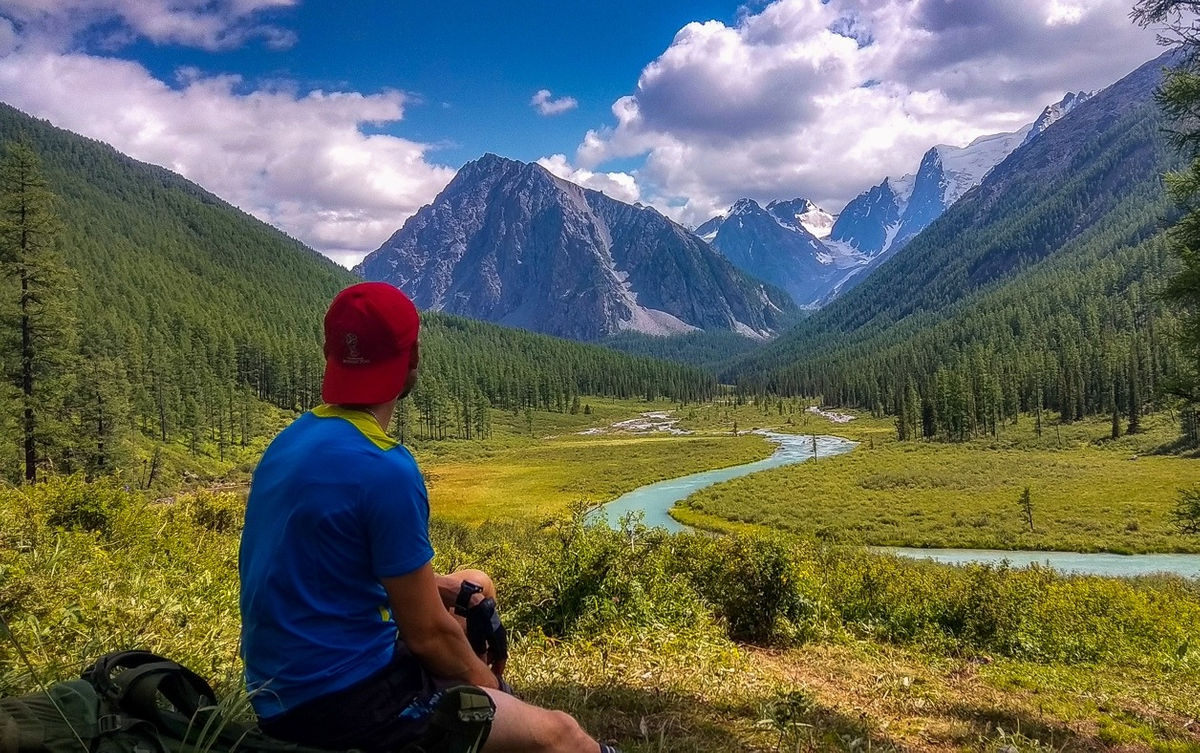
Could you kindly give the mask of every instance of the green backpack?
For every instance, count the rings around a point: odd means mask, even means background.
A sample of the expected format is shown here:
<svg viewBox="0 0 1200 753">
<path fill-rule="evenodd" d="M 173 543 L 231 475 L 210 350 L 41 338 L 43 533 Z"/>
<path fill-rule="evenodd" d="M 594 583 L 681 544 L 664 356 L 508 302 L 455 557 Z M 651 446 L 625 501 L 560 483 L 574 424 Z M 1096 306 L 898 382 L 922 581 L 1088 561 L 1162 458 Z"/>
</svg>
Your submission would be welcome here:
<svg viewBox="0 0 1200 753">
<path fill-rule="evenodd" d="M 85 670 L 81 679 L 56 683 L 44 693 L 0 699 L 0 753 L 240 753 L 329 753 L 270 738 L 257 727 L 223 718 L 218 711 L 216 695 L 204 680 L 183 666 L 146 651 L 130 651 L 107 654 Z M 435 710 L 428 735 L 395 753 L 476 753 L 489 733 L 495 709 L 489 696 L 477 688 L 466 686 L 447 690 Z"/>
</svg>

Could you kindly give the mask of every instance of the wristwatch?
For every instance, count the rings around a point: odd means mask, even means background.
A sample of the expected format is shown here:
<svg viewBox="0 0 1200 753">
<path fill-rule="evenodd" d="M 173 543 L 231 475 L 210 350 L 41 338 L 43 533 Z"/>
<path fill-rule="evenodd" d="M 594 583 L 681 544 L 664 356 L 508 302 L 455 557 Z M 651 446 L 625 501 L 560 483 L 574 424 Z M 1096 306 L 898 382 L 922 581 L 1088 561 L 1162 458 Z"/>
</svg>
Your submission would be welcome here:
<svg viewBox="0 0 1200 753">
<path fill-rule="evenodd" d="M 465 617 L 470 606 L 471 598 L 476 594 L 482 593 L 482 587 L 472 582 L 464 580 L 461 584 L 454 607 L 454 610 L 456 615 Z"/>
</svg>

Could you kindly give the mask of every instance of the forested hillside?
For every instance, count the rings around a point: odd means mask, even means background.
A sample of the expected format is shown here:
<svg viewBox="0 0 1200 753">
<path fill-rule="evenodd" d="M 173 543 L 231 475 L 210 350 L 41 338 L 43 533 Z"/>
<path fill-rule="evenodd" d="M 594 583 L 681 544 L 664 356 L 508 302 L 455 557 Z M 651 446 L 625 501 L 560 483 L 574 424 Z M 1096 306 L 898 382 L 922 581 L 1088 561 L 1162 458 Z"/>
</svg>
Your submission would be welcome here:
<svg viewBox="0 0 1200 753">
<path fill-rule="evenodd" d="M 636 332 L 623 332 L 604 339 L 600 342 L 607 347 L 626 353 L 696 365 L 707 369 L 719 371 L 739 357 L 761 348 L 762 342 L 728 331 L 710 330 L 670 336 L 648 335 Z"/>
<path fill-rule="evenodd" d="M 822 396 L 828 403 L 859 406 L 899 415 L 901 434 L 942 434 L 957 438 L 995 430 L 1000 421 L 1039 407 L 1054 409 L 1068 422 L 1087 413 L 1114 412 L 1114 432 L 1122 419 L 1134 428 L 1143 405 L 1176 367 L 1177 351 L 1167 336 L 1176 319 L 1156 296 L 1173 264 L 1161 234 L 1173 211 L 1163 192 L 1161 175 L 1176 164 L 1162 132 L 1163 122 L 1152 95 L 1168 56 L 1147 64 L 1087 102 L 1001 163 L 989 177 L 864 283 L 765 350 L 746 359 L 730 372 L 747 389 Z"/>
<path fill-rule="evenodd" d="M 0 475 L 13 479 L 26 473 L 23 446 L 27 428 L 17 417 L 31 411 L 37 465 L 45 470 L 106 472 L 129 462 L 135 431 L 159 441 L 180 441 L 192 451 L 219 454 L 268 430 L 260 418 L 264 403 L 288 410 L 308 408 L 319 401 L 321 316 L 331 296 L 357 278 L 321 255 L 167 170 L 133 160 L 105 145 L 61 130 L 0 104 L 0 138 L 12 163 L 13 144 L 27 145 L 25 170 L 43 177 L 46 200 L 40 211 L 55 220 L 40 231 L 50 240 L 48 247 L 26 258 L 11 240 L 22 192 L 11 180 L 0 186 L 7 214 L 0 309 L 10 325 L 0 358 L 5 374 L 0 442 Z M 433 317 L 423 337 L 425 385 L 413 399 L 431 436 L 476 436 L 485 431 L 483 406 L 568 410 L 577 394 L 661 396 L 699 400 L 713 393 L 715 380 L 701 371 L 448 317 Z M 23 313 L 19 279 L 28 269 L 45 270 L 34 308 Z M 22 316 L 31 312 L 35 337 L 25 352 L 17 336 Z M 23 362 L 31 361 L 31 390 L 23 390 Z"/>
</svg>

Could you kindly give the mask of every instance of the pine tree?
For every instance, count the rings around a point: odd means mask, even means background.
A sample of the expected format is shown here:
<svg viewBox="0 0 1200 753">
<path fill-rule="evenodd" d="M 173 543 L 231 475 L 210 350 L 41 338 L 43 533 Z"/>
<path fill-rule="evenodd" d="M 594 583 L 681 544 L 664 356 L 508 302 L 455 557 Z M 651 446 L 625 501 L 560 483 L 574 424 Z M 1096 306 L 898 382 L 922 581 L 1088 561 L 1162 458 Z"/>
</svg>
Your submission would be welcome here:
<svg viewBox="0 0 1200 753">
<path fill-rule="evenodd" d="M 5 329 L 15 335 L 16 343 L 6 343 L 6 361 L 16 366 L 8 370 L 9 383 L 19 390 L 21 407 L 21 442 L 25 482 L 36 482 L 39 455 L 45 455 L 48 447 L 71 442 L 62 420 L 65 396 L 68 391 L 75 335 L 73 317 L 67 299 L 73 286 L 56 250 L 59 229 L 53 210 L 54 197 L 48 189 L 37 154 L 26 143 L 9 143 L 0 162 L 0 268 L 8 285 L 4 290 L 5 310 L 14 325 Z"/>
<path fill-rule="evenodd" d="M 1139 386 L 1140 374 L 1136 350 L 1130 352 L 1129 366 L 1128 390 L 1128 403 L 1127 410 L 1129 418 L 1127 430 L 1128 434 L 1140 433 L 1141 399 Z"/>
<path fill-rule="evenodd" d="M 1186 411 L 1200 403 L 1200 120 L 1196 117 L 1200 104 L 1200 29 L 1197 3 L 1191 0 L 1137 0 L 1131 15 L 1143 27 L 1153 26 L 1165 31 L 1159 35 L 1162 41 L 1179 46 L 1183 59 L 1181 63 L 1167 71 L 1157 94 L 1158 103 L 1174 126 L 1169 132 L 1171 143 L 1191 160 L 1187 168 L 1166 175 L 1168 191 L 1185 212 L 1170 231 L 1170 244 L 1182 263 L 1182 267 L 1169 282 L 1164 295 L 1181 309 L 1182 322 L 1179 328 L 1178 341 L 1186 358 L 1170 390 L 1186 402 Z M 1130 412 L 1130 432 L 1135 431 L 1136 415 Z M 1130 393 L 1136 393 L 1137 384 L 1130 382 Z"/>
<path fill-rule="evenodd" d="M 1033 508 L 1030 491 L 1029 487 L 1025 487 L 1019 500 L 1019 506 L 1029 528 L 1030 532 L 1034 532 L 1034 527 Z"/>
</svg>

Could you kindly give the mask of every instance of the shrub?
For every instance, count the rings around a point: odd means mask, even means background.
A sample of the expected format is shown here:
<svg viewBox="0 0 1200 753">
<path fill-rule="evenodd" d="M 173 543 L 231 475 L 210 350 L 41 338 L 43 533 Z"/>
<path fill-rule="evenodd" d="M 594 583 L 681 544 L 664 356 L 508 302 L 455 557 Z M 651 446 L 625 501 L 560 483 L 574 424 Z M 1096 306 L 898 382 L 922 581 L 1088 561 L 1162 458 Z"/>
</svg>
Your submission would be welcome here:
<svg viewBox="0 0 1200 753">
<path fill-rule="evenodd" d="M 25 492 L 33 505 L 45 511 L 47 523 L 51 526 L 70 530 L 94 532 L 106 535 L 110 532 L 114 517 L 125 507 L 129 495 L 113 482 L 87 482 L 79 475 L 67 477 L 55 478 L 26 488 Z"/>
<path fill-rule="evenodd" d="M 1193 534 L 1200 533 L 1200 487 L 1195 487 L 1188 489 L 1179 489 L 1177 500 L 1171 514 L 1172 521 L 1176 524 L 1181 532 L 1187 534 Z"/>
<path fill-rule="evenodd" d="M 753 535 L 733 535 L 718 538 L 695 535 L 680 538 L 682 545 L 677 565 L 681 578 L 691 582 L 727 625 L 730 638 L 759 643 L 786 642 L 804 637 L 806 623 L 815 610 L 803 591 L 804 579 L 801 573 L 801 560 L 791 552 L 797 541 L 775 536 Z"/>
<path fill-rule="evenodd" d="M 244 522 L 245 502 L 241 496 L 233 493 L 217 493 L 205 491 L 199 491 L 180 498 L 176 501 L 196 525 L 209 531 L 217 533 L 239 532 Z"/>
</svg>

